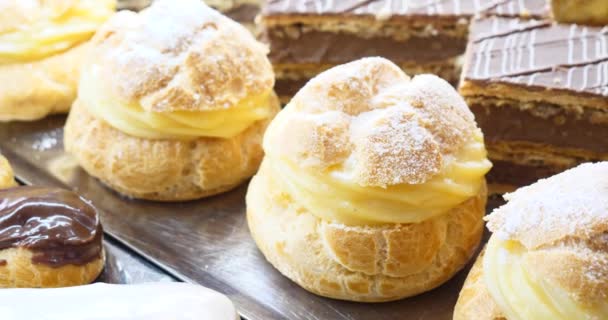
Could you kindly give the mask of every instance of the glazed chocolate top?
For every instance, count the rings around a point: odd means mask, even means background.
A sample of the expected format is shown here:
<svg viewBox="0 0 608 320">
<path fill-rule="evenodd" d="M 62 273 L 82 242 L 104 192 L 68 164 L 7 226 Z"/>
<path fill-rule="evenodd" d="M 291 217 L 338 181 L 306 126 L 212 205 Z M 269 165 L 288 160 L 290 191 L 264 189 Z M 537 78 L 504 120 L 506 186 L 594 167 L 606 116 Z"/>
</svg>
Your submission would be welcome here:
<svg viewBox="0 0 608 320">
<path fill-rule="evenodd" d="M 582 94 L 608 97 L 608 27 L 600 28 L 561 24 L 552 24 L 546 21 L 524 20 L 516 18 L 492 17 L 474 21 L 471 30 L 471 46 L 465 72 L 465 79 L 482 83 L 499 82 L 544 89 L 565 90 Z"/>
<path fill-rule="evenodd" d="M 419 0 L 415 1 L 409 0 L 283 0 L 269 0 L 264 9 L 264 15 L 359 15 L 363 16 L 368 15 L 386 18 L 404 16 L 444 16 L 469 17 L 487 11 L 492 14 L 517 15 L 524 13 L 543 16 L 547 14 L 547 5 L 545 0 Z"/>
<path fill-rule="evenodd" d="M 10 248 L 26 248 L 33 251 L 32 262 L 57 267 L 69 264 L 84 265 L 100 257 L 102 250 L 102 229 L 96 209 L 89 203 L 75 193 L 60 189 L 37 187 L 17 187 L 0 191 L 0 250 Z"/>
</svg>

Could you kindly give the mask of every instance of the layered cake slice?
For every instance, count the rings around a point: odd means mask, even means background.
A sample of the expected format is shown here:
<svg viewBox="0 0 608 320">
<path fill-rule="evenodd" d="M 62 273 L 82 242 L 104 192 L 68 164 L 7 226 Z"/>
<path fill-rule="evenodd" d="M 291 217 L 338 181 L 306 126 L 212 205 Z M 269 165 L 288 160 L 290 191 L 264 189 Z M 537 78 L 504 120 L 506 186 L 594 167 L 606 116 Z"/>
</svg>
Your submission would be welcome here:
<svg viewBox="0 0 608 320">
<path fill-rule="evenodd" d="M 548 12 L 546 0 L 426 0 L 412 1 L 382 0 L 269 0 L 262 11 L 261 20 L 265 40 L 270 44 L 270 59 L 274 66 L 277 79 L 276 90 L 284 103 L 312 77 L 330 67 L 368 56 L 380 56 L 390 59 L 411 75 L 423 73 L 434 73 L 454 84 L 459 79 L 461 58 L 466 48 L 470 18 L 475 14 L 486 10 L 492 14 L 541 16 Z"/>
<path fill-rule="evenodd" d="M 490 158 L 495 165 L 489 176 L 489 182 L 499 191 L 515 186 L 521 186 L 572 167 L 581 162 L 599 160 L 608 160 L 608 27 L 599 28 L 562 24 L 554 24 L 544 21 L 497 17 L 490 17 L 474 21 L 471 28 L 471 40 L 466 57 L 460 91 L 476 116 L 477 121 L 485 134 Z"/>
</svg>

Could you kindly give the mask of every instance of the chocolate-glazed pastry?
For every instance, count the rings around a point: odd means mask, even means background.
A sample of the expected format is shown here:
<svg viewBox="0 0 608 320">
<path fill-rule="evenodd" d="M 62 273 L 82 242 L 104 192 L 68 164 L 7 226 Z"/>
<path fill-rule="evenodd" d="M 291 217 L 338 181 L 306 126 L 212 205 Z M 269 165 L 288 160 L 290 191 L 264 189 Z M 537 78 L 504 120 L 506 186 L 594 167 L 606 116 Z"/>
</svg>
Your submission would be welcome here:
<svg viewBox="0 0 608 320">
<path fill-rule="evenodd" d="M 317 74 L 333 66 L 369 56 L 380 56 L 390 59 L 411 75 L 423 73 L 434 73 L 455 84 L 460 76 L 459 62 L 467 43 L 469 21 L 474 14 L 509 16 L 546 17 L 548 10 L 545 0 L 498 0 L 486 1 L 464 0 L 428 0 L 415 2 L 388 0 L 369 1 L 359 0 L 331 1 L 325 0 L 305 1 L 291 0 L 269 0 L 262 12 L 261 17 L 265 40 L 270 44 L 270 58 L 274 66 L 277 78 L 276 89 L 284 103 L 305 83 Z"/>
<path fill-rule="evenodd" d="M 87 284 L 93 281 L 103 269 L 104 257 L 102 242 L 103 234 L 97 210 L 88 202 L 73 192 L 60 189 L 39 187 L 18 187 L 0 191 L 0 287 L 58 287 Z"/>
<path fill-rule="evenodd" d="M 496 165 L 488 177 L 492 191 L 498 184 L 503 191 L 505 186 L 521 186 L 564 170 L 586 161 L 608 160 L 608 64 L 608 29 L 565 24 L 556 24 L 546 21 L 499 17 L 490 17 L 474 21 L 471 30 L 471 41 L 466 59 L 460 91 L 476 116 L 478 122 L 485 134 L 490 158 Z"/>
</svg>

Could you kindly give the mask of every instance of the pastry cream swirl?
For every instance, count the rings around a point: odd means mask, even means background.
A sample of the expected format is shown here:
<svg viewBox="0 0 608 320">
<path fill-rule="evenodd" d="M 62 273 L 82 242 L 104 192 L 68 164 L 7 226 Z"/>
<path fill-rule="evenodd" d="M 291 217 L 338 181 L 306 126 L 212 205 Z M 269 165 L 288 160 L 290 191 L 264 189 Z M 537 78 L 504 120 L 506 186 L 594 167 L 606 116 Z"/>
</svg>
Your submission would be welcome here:
<svg viewBox="0 0 608 320">
<path fill-rule="evenodd" d="M 593 307 L 583 306 L 572 299 L 566 291 L 530 273 L 525 258 L 527 250 L 523 245 L 516 241 L 502 240 L 496 237 L 492 237 L 487 246 L 483 260 L 484 281 L 492 297 L 509 320 L 518 320 L 535 319 L 539 320 L 598 319 L 608 319 L 608 302 Z"/>
<path fill-rule="evenodd" d="M 98 80 L 99 65 L 93 64 L 82 70 L 78 97 L 82 100 L 90 112 L 98 118 L 103 120 L 120 131 L 133 136 L 148 139 L 169 139 L 190 140 L 202 137 L 225 138 L 232 138 L 245 130 L 258 121 L 269 118 L 272 113 L 272 99 L 276 98 L 271 92 L 255 97 L 246 98 L 238 104 L 228 109 L 205 111 L 187 111 L 153 112 L 144 110 L 139 104 L 120 101 L 103 92 L 109 92 L 102 88 L 103 82 Z"/>
<path fill-rule="evenodd" d="M 100 25 L 106 21 L 115 11 L 116 0 L 83 0 L 77 1 L 66 9 L 53 11 L 52 6 L 42 8 L 41 17 L 36 17 L 33 21 L 27 22 L 22 25 L 0 30 L 0 64 L 23 63 L 41 59 L 69 49 L 91 38 Z"/>
<path fill-rule="evenodd" d="M 485 181 L 484 177 L 491 167 L 491 163 L 487 159 L 481 131 L 477 130 L 472 138 L 459 153 L 445 160 L 443 169 L 426 183 L 413 185 L 408 184 L 394 185 L 385 188 L 377 187 L 363 187 L 354 182 L 352 175 L 352 165 L 348 159 L 343 165 L 328 169 L 326 172 L 314 172 L 302 169 L 287 159 L 280 159 L 269 153 L 267 158 L 271 160 L 271 165 L 279 175 L 287 192 L 312 213 L 325 220 L 338 222 L 349 225 L 371 225 L 387 223 L 417 223 L 445 213 L 470 198 L 477 195 Z"/>
</svg>

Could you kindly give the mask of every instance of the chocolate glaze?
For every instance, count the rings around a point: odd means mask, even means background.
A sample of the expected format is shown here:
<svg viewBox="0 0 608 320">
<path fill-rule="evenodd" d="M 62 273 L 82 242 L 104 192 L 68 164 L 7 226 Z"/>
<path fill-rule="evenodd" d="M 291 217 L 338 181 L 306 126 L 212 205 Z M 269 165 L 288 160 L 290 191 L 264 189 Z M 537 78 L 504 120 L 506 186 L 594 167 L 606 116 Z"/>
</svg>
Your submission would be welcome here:
<svg viewBox="0 0 608 320">
<path fill-rule="evenodd" d="M 598 111 L 593 111 L 586 109 L 581 113 L 573 113 L 554 105 L 546 104 L 538 104 L 526 110 L 522 110 L 516 106 L 506 105 L 498 107 L 492 107 L 470 104 L 471 109 L 475 115 L 477 122 L 484 133 L 487 142 L 500 141 L 522 141 L 546 144 L 564 148 L 588 150 L 597 153 L 608 154 L 608 111 L 601 116 Z"/>
<path fill-rule="evenodd" d="M 10 248 L 26 248 L 33 251 L 32 263 L 43 264 L 53 267 L 59 267 L 70 264 L 77 265 L 83 265 L 101 257 L 103 232 L 96 209 L 91 204 L 72 192 L 60 189 L 37 187 L 17 187 L 0 191 L 0 250 Z"/>
<path fill-rule="evenodd" d="M 342 0 L 338 1 L 332 0 L 269 0 L 264 9 L 264 14 L 268 16 L 277 15 L 341 15 L 378 16 L 395 18 L 406 17 L 432 17 L 436 16 L 451 17 L 470 17 L 477 13 L 484 13 L 504 15 L 518 15 L 522 13 L 532 16 L 547 16 L 548 10 L 545 0 L 419 0 L 415 1 L 393 0 Z"/>
<path fill-rule="evenodd" d="M 491 17 L 475 21 L 472 26 L 471 45 L 465 68 L 464 79 L 484 85 L 497 82 L 539 90 L 550 89 L 571 92 L 578 95 L 608 97 L 608 27 L 598 28 L 573 25 L 553 24 L 543 21 L 527 21 L 515 18 Z"/>
<path fill-rule="evenodd" d="M 443 61 L 460 55 L 465 51 L 466 39 L 457 38 L 440 35 L 431 38 L 419 37 L 412 37 L 405 41 L 398 41 L 388 37 L 377 37 L 370 39 L 362 38 L 354 34 L 314 31 L 308 31 L 295 38 L 276 36 L 272 31 L 267 35 L 271 48 L 269 57 L 273 63 L 315 63 L 339 64 L 370 56 L 382 56 L 397 63 L 414 61 L 423 62 Z"/>
<path fill-rule="evenodd" d="M 466 0 L 426 0 L 414 1 L 392 0 L 343 0 L 339 1 L 329 0 L 312 0 L 308 1 L 296 0 L 269 0 L 265 8 L 265 14 L 269 15 L 278 14 L 302 14 L 329 15 L 333 14 L 348 15 L 374 15 L 380 13 L 386 13 L 394 16 L 415 15 L 425 16 L 441 14 L 446 15 L 472 15 L 484 7 L 484 1 Z"/>
</svg>

